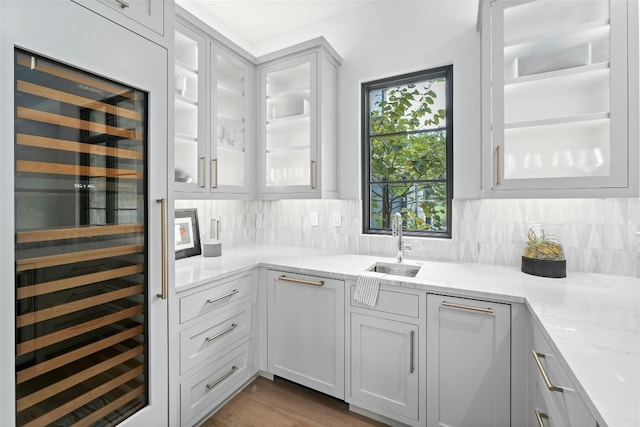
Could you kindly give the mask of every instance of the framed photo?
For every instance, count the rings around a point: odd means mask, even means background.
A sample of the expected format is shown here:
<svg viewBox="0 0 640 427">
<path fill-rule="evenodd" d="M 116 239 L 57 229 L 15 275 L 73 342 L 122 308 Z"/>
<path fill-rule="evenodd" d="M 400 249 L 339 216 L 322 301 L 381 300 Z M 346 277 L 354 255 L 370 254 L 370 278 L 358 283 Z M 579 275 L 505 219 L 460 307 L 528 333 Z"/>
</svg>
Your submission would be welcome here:
<svg viewBox="0 0 640 427">
<path fill-rule="evenodd" d="M 175 258 L 179 259 L 197 255 L 201 255 L 201 248 L 197 213 L 197 209 L 177 209 L 175 212 L 175 224 L 174 228 L 175 242 Z"/>
</svg>

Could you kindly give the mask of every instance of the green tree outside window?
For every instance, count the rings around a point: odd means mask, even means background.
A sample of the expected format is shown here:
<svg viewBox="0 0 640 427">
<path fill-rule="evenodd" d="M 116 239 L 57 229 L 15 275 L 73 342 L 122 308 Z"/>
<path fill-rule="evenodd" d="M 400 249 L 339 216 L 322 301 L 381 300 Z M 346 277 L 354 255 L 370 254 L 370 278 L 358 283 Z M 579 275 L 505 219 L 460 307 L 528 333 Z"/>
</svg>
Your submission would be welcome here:
<svg viewBox="0 0 640 427">
<path fill-rule="evenodd" d="M 365 210 L 365 232 L 384 233 L 390 229 L 391 219 L 396 212 L 401 212 L 405 221 L 404 227 L 412 234 L 450 237 L 450 218 L 452 162 L 451 107 L 452 68 L 450 66 L 391 79 L 363 84 L 363 106 L 365 110 L 365 122 L 363 127 L 365 160 L 363 171 Z"/>
</svg>

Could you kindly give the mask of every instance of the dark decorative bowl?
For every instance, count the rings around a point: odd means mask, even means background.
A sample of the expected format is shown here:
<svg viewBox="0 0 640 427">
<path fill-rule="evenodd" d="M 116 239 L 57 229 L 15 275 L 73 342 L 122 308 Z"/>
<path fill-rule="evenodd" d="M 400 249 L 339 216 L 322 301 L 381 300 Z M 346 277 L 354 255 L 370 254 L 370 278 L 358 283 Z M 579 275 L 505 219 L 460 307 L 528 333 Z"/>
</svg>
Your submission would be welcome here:
<svg viewBox="0 0 640 427">
<path fill-rule="evenodd" d="M 566 278 L 566 260 L 541 260 L 522 256 L 521 272 L 537 276 L 552 278 Z"/>
</svg>

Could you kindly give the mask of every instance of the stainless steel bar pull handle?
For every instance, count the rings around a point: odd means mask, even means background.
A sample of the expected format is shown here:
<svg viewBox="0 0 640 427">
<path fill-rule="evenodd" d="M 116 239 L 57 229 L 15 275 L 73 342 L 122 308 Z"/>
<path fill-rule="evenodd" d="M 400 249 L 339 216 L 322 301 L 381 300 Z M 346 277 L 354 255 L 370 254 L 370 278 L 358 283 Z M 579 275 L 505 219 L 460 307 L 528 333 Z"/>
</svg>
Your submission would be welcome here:
<svg viewBox="0 0 640 427">
<path fill-rule="evenodd" d="M 230 376 L 238 369 L 236 366 L 232 366 L 231 370 L 225 374 L 217 380 L 212 383 L 206 385 L 207 389 L 210 390 L 214 388 Z"/>
<path fill-rule="evenodd" d="M 288 277 L 283 275 L 278 278 L 278 280 L 290 282 L 294 283 L 311 285 L 316 286 L 322 286 L 324 285 L 324 281 L 313 281 Z"/>
<path fill-rule="evenodd" d="M 502 180 L 502 153 L 501 146 L 497 145 L 495 150 L 496 152 L 496 185 L 500 187 Z"/>
<path fill-rule="evenodd" d="M 441 305 L 445 307 L 458 309 L 471 311 L 483 313 L 488 314 L 493 314 L 493 310 L 490 308 L 477 307 L 465 305 L 460 304 L 450 303 L 446 301 L 443 301 Z"/>
<path fill-rule="evenodd" d="M 223 331 L 219 333 L 214 336 L 210 337 L 206 337 L 205 339 L 207 342 L 211 342 L 227 334 L 235 329 L 238 325 L 234 323 L 230 327 Z"/>
<path fill-rule="evenodd" d="M 547 387 L 551 391 L 564 392 L 564 388 L 552 384 L 546 371 L 546 370 L 542 364 L 540 359 L 546 357 L 546 354 L 535 352 L 537 351 L 531 351 L 540 372 Z"/>
<path fill-rule="evenodd" d="M 202 173 L 202 177 L 200 187 L 202 188 L 206 188 L 206 157 L 200 157 Z"/>
<path fill-rule="evenodd" d="M 239 291 L 234 289 L 234 290 L 227 294 L 217 298 L 213 299 L 207 299 L 206 303 L 211 304 L 217 302 L 230 297 L 238 293 Z"/>
<path fill-rule="evenodd" d="M 315 167 L 316 163 L 314 160 L 310 160 L 310 187 L 311 189 L 315 189 L 315 181 L 314 177 L 315 173 Z"/>
<path fill-rule="evenodd" d="M 127 8 L 130 6 L 129 3 L 123 0 L 115 0 L 120 6 L 122 9 Z"/>
<path fill-rule="evenodd" d="M 542 420 L 548 420 L 548 415 L 539 411 L 540 410 L 535 410 L 535 414 L 538 422 L 539 427 L 545 427 L 544 421 Z"/>
<path fill-rule="evenodd" d="M 212 167 L 214 172 L 213 173 L 212 186 L 213 190 L 218 188 L 218 160 L 217 158 L 212 160 Z"/>
<path fill-rule="evenodd" d="M 414 351 L 415 345 L 414 341 L 415 337 L 415 333 L 412 329 L 412 331 L 410 331 L 410 350 L 409 348 L 410 353 L 410 357 L 409 361 L 410 363 L 410 367 L 409 372 L 412 373 L 414 372 Z"/>
<path fill-rule="evenodd" d="M 161 205 L 161 277 L 162 288 L 161 289 L 161 293 L 156 295 L 165 301 L 168 297 L 167 267 L 167 204 L 165 198 L 155 200 Z"/>
</svg>

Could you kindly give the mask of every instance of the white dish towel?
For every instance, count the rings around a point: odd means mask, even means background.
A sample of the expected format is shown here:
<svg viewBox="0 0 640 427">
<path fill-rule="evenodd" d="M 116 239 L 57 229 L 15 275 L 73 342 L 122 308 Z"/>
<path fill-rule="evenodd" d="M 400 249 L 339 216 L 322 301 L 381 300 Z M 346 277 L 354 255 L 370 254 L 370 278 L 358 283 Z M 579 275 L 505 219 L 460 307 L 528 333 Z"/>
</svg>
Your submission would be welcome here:
<svg viewBox="0 0 640 427">
<path fill-rule="evenodd" d="M 380 280 L 385 274 L 374 272 L 364 271 L 358 276 L 354 298 L 355 301 L 373 308 L 377 302 Z"/>
</svg>

